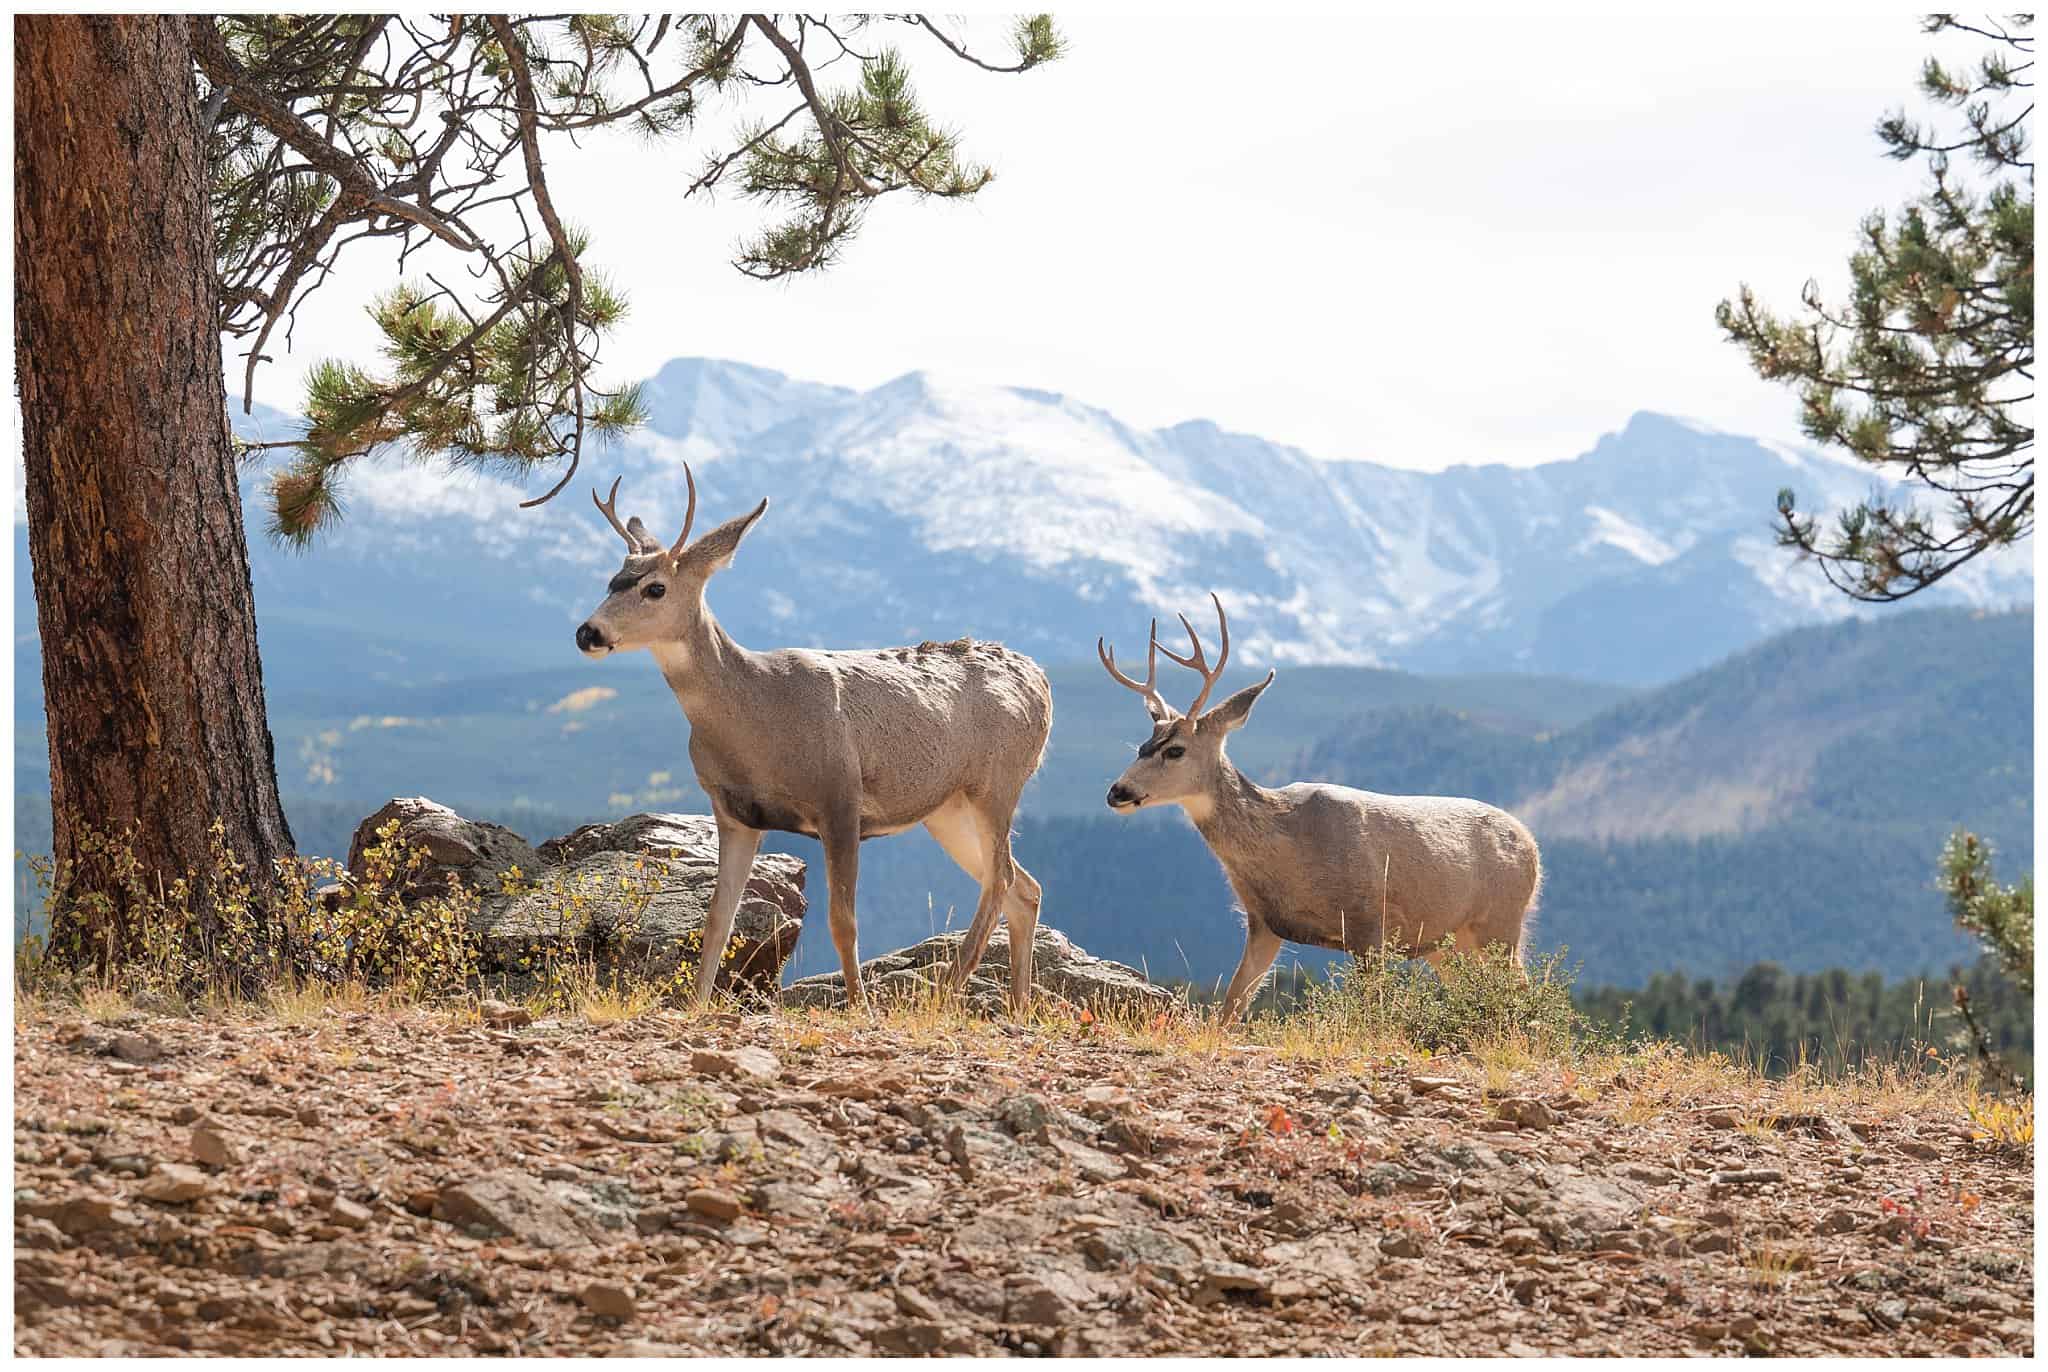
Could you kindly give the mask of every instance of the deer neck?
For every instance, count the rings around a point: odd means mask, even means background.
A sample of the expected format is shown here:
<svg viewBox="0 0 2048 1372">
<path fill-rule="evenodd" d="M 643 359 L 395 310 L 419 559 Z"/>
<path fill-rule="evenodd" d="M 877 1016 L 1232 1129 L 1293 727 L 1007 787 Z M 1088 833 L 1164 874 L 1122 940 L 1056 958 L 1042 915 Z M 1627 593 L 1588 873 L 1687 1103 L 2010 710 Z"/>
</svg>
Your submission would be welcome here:
<svg viewBox="0 0 2048 1372">
<path fill-rule="evenodd" d="M 753 655 L 734 641 L 705 604 L 692 630 L 683 636 L 655 644 L 651 649 L 665 680 L 692 722 L 716 713 L 723 704 L 744 694 L 754 665 Z"/>
<path fill-rule="evenodd" d="M 1216 785 L 1206 792 L 1183 802 L 1184 807 L 1205 840 L 1213 846 L 1234 836 L 1254 830 L 1261 819 L 1272 807 L 1271 794 L 1239 772 L 1226 757 L 1220 759 L 1220 772 Z"/>
</svg>

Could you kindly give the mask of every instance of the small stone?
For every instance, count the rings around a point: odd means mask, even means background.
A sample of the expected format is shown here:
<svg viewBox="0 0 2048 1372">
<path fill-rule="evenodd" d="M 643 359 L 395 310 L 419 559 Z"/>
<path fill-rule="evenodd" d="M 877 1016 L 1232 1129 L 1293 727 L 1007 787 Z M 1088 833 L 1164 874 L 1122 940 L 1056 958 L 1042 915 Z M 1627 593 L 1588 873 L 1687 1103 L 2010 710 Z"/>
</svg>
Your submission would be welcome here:
<svg viewBox="0 0 2048 1372">
<path fill-rule="evenodd" d="M 1679 1174 L 1667 1168 L 1641 1163 L 1630 1163 L 1621 1168 L 1621 1175 L 1628 1179 L 1651 1185 L 1669 1185 L 1683 1180 Z"/>
<path fill-rule="evenodd" d="M 1942 1150 L 1937 1146 L 1926 1141 L 1908 1139 L 1897 1144 L 1899 1151 L 1911 1157 L 1923 1160 L 1936 1160 L 1942 1156 Z"/>
<path fill-rule="evenodd" d="M 1852 1211 L 1840 1208 L 1831 1211 L 1820 1220 L 1816 1227 L 1816 1232 L 1826 1235 L 1852 1232 L 1858 1227 L 1859 1219 Z"/>
<path fill-rule="evenodd" d="M 1521 1128 L 1536 1129 L 1549 1129 L 1559 1123 L 1561 1118 L 1556 1111 L 1539 1099 L 1528 1097 L 1516 1097 L 1501 1101 L 1496 1108 L 1496 1114 L 1499 1119 L 1511 1121 Z"/>
<path fill-rule="evenodd" d="M 1731 1235 L 1722 1231 L 1711 1231 L 1699 1235 L 1692 1240 L 1689 1246 L 1692 1252 L 1699 1254 L 1724 1253 L 1734 1251 L 1735 1241 Z"/>
<path fill-rule="evenodd" d="M 700 1075 L 763 1082 L 773 1081 L 780 1074 L 780 1062 L 773 1053 L 759 1047 L 743 1047 L 731 1050 L 696 1050 L 692 1055 L 692 1069 Z"/>
<path fill-rule="evenodd" d="M 160 1041 L 151 1035 L 135 1033 L 123 1033 L 115 1036 L 109 1047 L 110 1054 L 130 1063 L 148 1063 L 156 1061 L 164 1056 L 164 1049 Z"/>
<path fill-rule="evenodd" d="M 75 1237 L 102 1231 L 135 1228 L 140 1222 L 133 1213 L 121 1207 L 115 1198 L 103 1196 L 85 1196 L 66 1202 L 46 1215 L 62 1232 Z"/>
<path fill-rule="evenodd" d="M 191 1124 L 200 1119 L 206 1113 L 199 1107 L 188 1103 L 178 1106 L 172 1113 L 171 1118 L 172 1122 L 181 1125 Z"/>
<path fill-rule="evenodd" d="M 579 1293 L 582 1303 L 596 1315 L 617 1320 L 633 1319 L 637 1311 L 637 1301 L 628 1289 L 616 1283 L 599 1281 L 588 1284 Z"/>
<path fill-rule="evenodd" d="M 1704 1347 L 1711 1347 L 1719 1344 L 1729 1336 L 1730 1330 L 1727 1323 L 1714 1321 L 1695 1323 L 1688 1332 L 1697 1346 Z"/>
<path fill-rule="evenodd" d="M 61 1250 L 74 1246 L 74 1241 L 48 1219 L 37 1216 L 28 1216 L 18 1219 L 16 1226 L 16 1248 L 42 1250 Z"/>
<path fill-rule="evenodd" d="M 1050 1113 L 1044 1101 L 1032 1095 L 1018 1095 L 1006 1098 L 997 1106 L 996 1119 L 1014 1136 L 1020 1138 L 1036 1138 L 1042 1140 L 1047 1137 L 1047 1127 L 1050 1121 Z"/>
<path fill-rule="evenodd" d="M 1380 1240 L 1379 1247 L 1381 1253 L 1391 1258 L 1404 1259 L 1420 1258 L 1423 1254 L 1423 1247 L 1413 1234 L 1404 1231 L 1386 1235 Z"/>
<path fill-rule="evenodd" d="M 916 1320 L 932 1323 L 942 1321 L 943 1313 L 939 1306 L 929 1298 L 914 1289 L 898 1286 L 892 1292 L 896 1305 L 900 1311 Z"/>
<path fill-rule="evenodd" d="M 322 1123 L 323 1115 L 317 1106 L 303 1106 L 296 1110 L 294 1115 L 296 1122 L 303 1126 L 310 1127 L 317 1127 Z"/>
<path fill-rule="evenodd" d="M 912 1321 L 876 1330 L 870 1337 L 877 1351 L 890 1356 L 927 1356 L 944 1350 L 947 1332 L 941 1324 L 931 1321 Z"/>
<path fill-rule="evenodd" d="M 362 1229 L 371 1222 L 372 1213 L 367 1207 L 338 1195 L 328 1206 L 328 1214 L 334 1223 L 348 1229 Z"/>
<path fill-rule="evenodd" d="M 743 1208 L 740 1198 L 731 1192 L 716 1188 L 696 1188 L 688 1192 L 685 1198 L 686 1204 L 691 1211 L 716 1220 L 728 1222 L 738 1218 Z"/>
<path fill-rule="evenodd" d="M 215 1168 L 224 1168 L 240 1165 L 241 1153 L 224 1133 L 214 1126 L 202 1124 L 193 1129 L 190 1142 L 192 1157 L 203 1165 Z"/>
<path fill-rule="evenodd" d="M 487 1026 L 501 1029 L 522 1027 L 533 1023 L 533 1013 L 526 1007 L 495 999 L 484 999 L 480 1006 L 481 1018 Z"/>
<path fill-rule="evenodd" d="M 1417 1305 L 1404 1308 L 1399 1311 L 1397 1317 L 1400 1323 L 1421 1326 L 1432 1326 L 1442 1324 L 1446 1318 L 1443 1312 Z"/>
<path fill-rule="evenodd" d="M 165 1163 L 143 1183 L 139 1194 L 145 1199 L 167 1204 L 185 1204 L 211 1193 L 215 1188 L 213 1180 L 198 1168 L 178 1163 Z"/>
<path fill-rule="evenodd" d="M 1457 1087 L 1461 1084 L 1457 1077 L 1415 1075 L 1410 1078 L 1408 1084 L 1409 1091 L 1415 1095 L 1427 1095 L 1440 1091 Z"/>
<path fill-rule="evenodd" d="M 1214 1304 L 1233 1294 L 1246 1295 L 1262 1305 L 1270 1302 L 1271 1277 L 1259 1269 L 1232 1262 L 1210 1262 L 1201 1267 L 1191 1299 L 1198 1306 Z"/>
<path fill-rule="evenodd" d="M 1711 1177 L 1711 1184 L 1716 1186 L 1739 1185 L 1761 1185 L 1778 1183 L 1784 1179 L 1780 1169 L 1759 1168 L 1714 1172 Z"/>
</svg>

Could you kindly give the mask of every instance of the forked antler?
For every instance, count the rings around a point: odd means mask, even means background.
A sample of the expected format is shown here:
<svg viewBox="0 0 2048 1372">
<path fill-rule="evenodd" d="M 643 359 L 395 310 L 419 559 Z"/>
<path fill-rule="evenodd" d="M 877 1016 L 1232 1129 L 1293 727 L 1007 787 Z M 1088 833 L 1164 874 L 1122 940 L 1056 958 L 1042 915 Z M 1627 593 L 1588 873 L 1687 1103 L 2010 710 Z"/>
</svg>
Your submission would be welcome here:
<svg viewBox="0 0 2048 1372">
<path fill-rule="evenodd" d="M 593 487 L 592 494 L 593 502 L 605 516 L 610 524 L 626 543 L 630 553 L 644 552 L 641 539 L 620 522 L 615 509 L 617 493 L 623 476 L 616 478 L 607 498 L 601 500 Z"/>
<path fill-rule="evenodd" d="M 1219 658 L 1212 669 L 1208 663 L 1198 636 L 1184 614 L 1179 617 L 1190 638 L 1193 656 L 1184 658 L 1162 647 L 1158 649 L 1177 664 L 1196 671 L 1204 677 L 1203 687 L 1185 713 L 1191 717 L 1198 715 L 1205 705 L 1227 662 L 1229 651 L 1229 636 L 1226 616 L 1217 595 L 1212 592 L 1212 599 L 1218 612 L 1220 637 Z"/>
<path fill-rule="evenodd" d="M 1135 681 L 1120 671 L 1115 662 L 1114 653 L 1102 637 L 1098 637 L 1098 655 L 1108 673 L 1120 684 L 1140 694 L 1155 713 L 1162 715 L 1171 713 L 1155 688 L 1157 656 L 1160 649 L 1156 639 L 1156 618 L 1148 634 L 1148 665 L 1147 676 L 1143 683 Z"/>
<path fill-rule="evenodd" d="M 600 500 L 594 488 L 592 492 L 593 501 L 626 543 L 630 553 L 639 554 L 662 552 L 662 546 L 646 532 L 645 527 L 637 517 L 625 524 L 621 523 L 616 513 L 616 496 L 623 477 L 615 478 L 608 496 Z M 671 558 L 680 556 L 688 542 L 697 506 L 697 492 L 692 471 L 685 462 L 685 471 L 688 488 L 688 506 L 683 531 L 669 551 Z"/>
<path fill-rule="evenodd" d="M 687 462 L 684 465 L 688 490 L 688 505 L 685 522 L 682 532 L 670 550 L 671 558 L 679 558 L 688 542 L 697 505 L 697 492 L 694 481 L 694 476 Z"/>
</svg>

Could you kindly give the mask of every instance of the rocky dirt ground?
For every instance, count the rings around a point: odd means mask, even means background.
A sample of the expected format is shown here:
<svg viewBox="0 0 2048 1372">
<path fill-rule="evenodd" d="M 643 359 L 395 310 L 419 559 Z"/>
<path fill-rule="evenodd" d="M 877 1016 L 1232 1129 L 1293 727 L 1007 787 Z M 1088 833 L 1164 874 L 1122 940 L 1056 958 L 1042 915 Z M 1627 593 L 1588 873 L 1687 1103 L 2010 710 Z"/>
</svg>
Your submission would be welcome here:
<svg viewBox="0 0 2048 1372">
<path fill-rule="evenodd" d="M 2031 1354 L 2033 1347 L 2031 1159 L 1988 1150 L 1929 1096 L 1800 1098 L 1751 1082 L 1741 1099 L 1716 1099 L 1713 1075 L 1657 1062 L 1591 1078 L 1554 1064 L 1315 1055 L 1200 1036 L 898 1017 L 871 1026 L 820 1013 L 487 1025 L 475 1014 L 328 1008 L 275 1017 L 89 1021 L 74 1008 L 16 1011 L 15 1347 L 23 1354 L 1533 1354 Z"/>
</svg>

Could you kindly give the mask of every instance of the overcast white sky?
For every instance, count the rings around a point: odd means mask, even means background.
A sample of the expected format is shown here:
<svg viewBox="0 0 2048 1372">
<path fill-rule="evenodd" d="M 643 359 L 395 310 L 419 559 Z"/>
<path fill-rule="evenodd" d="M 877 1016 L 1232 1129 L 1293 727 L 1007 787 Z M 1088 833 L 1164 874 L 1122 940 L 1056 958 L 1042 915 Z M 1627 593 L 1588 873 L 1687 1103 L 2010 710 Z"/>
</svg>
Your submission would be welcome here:
<svg viewBox="0 0 2048 1372">
<path fill-rule="evenodd" d="M 1852 17 L 1322 18 L 1237 20 L 1069 17 L 1069 56 L 1026 76 L 991 75 L 955 63 L 920 33 L 903 32 L 930 112 L 967 132 L 969 153 L 995 165 L 999 179 L 970 204 L 886 202 L 836 268 L 799 281 L 764 285 L 730 268 L 731 246 L 761 212 L 737 198 L 683 201 L 706 144 L 652 151 L 622 139 L 554 153 L 550 175 L 558 202 L 595 233 L 590 257 L 629 288 L 634 314 L 608 353 L 615 376 L 643 376 L 674 355 L 711 355 L 862 388 L 914 369 L 1063 392 L 1146 427 L 1201 417 L 1333 457 L 1433 468 L 1460 461 L 1536 462 L 1574 456 L 1637 409 L 1665 410 L 1742 432 L 1796 438 L 1792 393 L 1757 381 L 1712 323 L 1713 305 L 1745 279 L 1788 308 L 1809 275 L 1837 287 L 1862 214 L 1909 198 L 1922 174 L 1882 157 L 1871 127 L 1883 111 L 1907 103 L 1930 41 L 1906 13 Z M 389 267 L 365 256 L 302 314 L 295 353 L 264 372 L 258 398 L 295 410 L 298 373 L 318 355 L 366 356 L 374 340 L 358 309 Z M 996 21 L 966 24 L 992 48 Z"/>
</svg>

